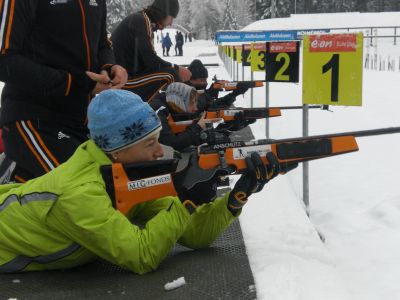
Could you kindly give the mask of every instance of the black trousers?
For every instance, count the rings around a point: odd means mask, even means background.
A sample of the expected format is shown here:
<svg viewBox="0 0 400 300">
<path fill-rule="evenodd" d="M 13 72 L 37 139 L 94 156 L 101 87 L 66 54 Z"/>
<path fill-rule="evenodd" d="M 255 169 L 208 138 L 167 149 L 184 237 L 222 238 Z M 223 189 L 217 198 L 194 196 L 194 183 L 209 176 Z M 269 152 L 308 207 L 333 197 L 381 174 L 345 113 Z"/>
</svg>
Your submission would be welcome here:
<svg viewBox="0 0 400 300">
<path fill-rule="evenodd" d="M 14 161 L 16 166 L 10 179 L 11 181 L 24 182 L 30 179 L 38 177 L 50 171 L 70 158 L 80 144 L 86 141 L 89 137 L 86 125 L 78 126 L 69 126 L 55 122 L 35 120 L 28 120 L 26 121 L 18 121 L 14 123 L 10 123 L 3 126 L 3 139 L 6 157 Z"/>
<path fill-rule="evenodd" d="M 177 81 L 180 81 L 179 77 L 178 70 L 171 68 L 165 68 L 160 70 L 139 74 L 141 75 L 128 79 L 126 84 L 123 88 L 139 95 L 144 101 L 149 102 L 161 89 L 170 84 Z"/>
</svg>

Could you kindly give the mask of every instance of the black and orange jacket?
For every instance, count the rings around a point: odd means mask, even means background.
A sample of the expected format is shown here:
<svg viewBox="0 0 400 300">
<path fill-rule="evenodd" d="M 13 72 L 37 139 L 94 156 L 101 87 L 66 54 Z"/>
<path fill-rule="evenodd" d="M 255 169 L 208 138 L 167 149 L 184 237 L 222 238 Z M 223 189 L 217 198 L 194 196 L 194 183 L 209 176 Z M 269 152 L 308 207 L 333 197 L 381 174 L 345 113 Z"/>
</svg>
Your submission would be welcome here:
<svg viewBox="0 0 400 300">
<path fill-rule="evenodd" d="M 130 78 L 139 76 L 145 73 L 159 70 L 168 67 L 173 67 L 174 65 L 164 60 L 158 56 L 154 48 L 153 40 L 154 36 L 154 32 L 156 29 L 155 25 L 145 11 L 141 11 L 132 14 L 125 18 L 117 27 L 112 34 L 111 38 L 115 55 L 116 61 L 119 65 L 123 66 L 127 71 Z"/>
<path fill-rule="evenodd" d="M 0 81 L 6 82 L 1 99 L 1 110 L 0 125 L 19 120 L 41 119 L 52 121 L 56 120 L 68 124 L 83 124 L 86 118 L 87 107 L 91 92 L 96 84 L 84 72 L 88 70 L 99 73 L 102 68 L 115 63 L 110 43 L 107 38 L 106 23 L 106 5 L 105 0 L 0 0 Z"/>
</svg>

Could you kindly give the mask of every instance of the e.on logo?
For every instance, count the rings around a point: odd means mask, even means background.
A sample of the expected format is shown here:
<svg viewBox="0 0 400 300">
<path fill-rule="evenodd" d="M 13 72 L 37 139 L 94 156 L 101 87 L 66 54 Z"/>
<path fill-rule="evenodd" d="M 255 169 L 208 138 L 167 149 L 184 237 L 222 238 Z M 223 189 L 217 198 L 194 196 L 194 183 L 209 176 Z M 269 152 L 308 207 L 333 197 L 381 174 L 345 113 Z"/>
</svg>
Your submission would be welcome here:
<svg viewBox="0 0 400 300">
<path fill-rule="evenodd" d="M 297 50 L 297 46 L 296 42 L 272 42 L 274 43 L 270 43 L 270 52 L 273 53 L 295 53 Z"/>
<path fill-rule="evenodd" d="M 356 52 L 357 48 L 357 43 L 356 34 L 339 34 L 337 35 L 311 35 L 309 38 L 309 51 L 312 52 Z"/>
</svg>

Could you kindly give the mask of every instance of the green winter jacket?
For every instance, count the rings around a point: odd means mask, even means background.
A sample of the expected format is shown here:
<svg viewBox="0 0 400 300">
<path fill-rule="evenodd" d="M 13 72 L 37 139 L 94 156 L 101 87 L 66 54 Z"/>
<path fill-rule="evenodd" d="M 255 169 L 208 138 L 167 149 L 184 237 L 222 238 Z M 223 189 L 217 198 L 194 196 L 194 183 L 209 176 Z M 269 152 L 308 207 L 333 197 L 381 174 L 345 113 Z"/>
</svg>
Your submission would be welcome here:
<svg viewBox="0 0 400 300">
<path fill-rule="evenodd" d="M 209 246 L 235 219 L 227 209 L 227 195 L 197 209 L 195 213 L 190 216 L 177 197 L 166 197 L 143 203 L 132 208 L 127 217 L 112 207 L 111 201 L 105 189 L 105 185 L 99 170 L 100 166 L 110 164 L 111 160 L 90 140 L 80 146 L 69 160 L 44 176 L 31 180 L 24 184 L 10 184 L 0 186 L 0 272 L 12 272 L 70 268 L 90 262 L 99 257 L 140 274 L 155 270 L 177 241 L 188 247 L 200 248 Z M 141 228 L 131 223 L 130 218 L 137 224 L 144 224 Z"/>
</svg>

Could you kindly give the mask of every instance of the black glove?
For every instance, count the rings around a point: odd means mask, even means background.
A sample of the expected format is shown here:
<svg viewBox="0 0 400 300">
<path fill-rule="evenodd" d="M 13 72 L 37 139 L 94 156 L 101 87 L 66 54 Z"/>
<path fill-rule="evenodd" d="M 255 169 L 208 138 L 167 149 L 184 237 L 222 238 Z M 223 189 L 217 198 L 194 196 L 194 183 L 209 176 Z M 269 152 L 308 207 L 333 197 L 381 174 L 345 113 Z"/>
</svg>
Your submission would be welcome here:
<svg viewBox="0 0 400 300">
<path fill-rule="evenodd" d="M 265 166 L 260 156 L 257 152 L 253 152 L 250 157 L 246 157 L 245 159 L 247 166 L 246 170 L 237 182 L 231 192 L 228 199 L 228 208 L 234 216 L 244 205 L 251 194 L 261 191 L 267 182 L 278 175 L 280 172 L 280 165 L 276 156 L 272 152 L 268 152 L 266 156 L 269 163 Z"/>
<path fill-rule="evenodd" d="M 239 82 L 238 82 L 236 86 L 236 90 L 233 91 L 232 94 L 233 95 L 236 97 L 236 96 L 241 95 L 245 93 L 246 93 L 249 88 L 245 83 Z"/>
<path fill-rule="evenodd" d="M 222 89 L 213 88 L 213 85 L 211 84 L 210 88 L 206 89 L 205 92 L 207 94 L 213 99 L 217 99 L 219 97 L 219 93 L 221 90 Z"/>
<path fill-rule="evenodd" d="M 250 124 L 252 124 L 256 122 L 256 119 L 245 119 L 243 112 L 240 112 L 236 113 L 233 121 L 228 121 L 224 123 L 217 126 L 217 130 L 222 129 L 233 131 L 237 131 L 240 130 L 244 128 Z"/>
<path fill-rule="evenodd" d="M 197 207 L 205 203 L 213 202 L 217 195 L 217 184 L 219 181 L 219 177 L 228 175 L 228 171 L 211 169 L 206 170 L 202 169 L 198 166 L 197 156 L 194 152 L 191 156 L 189 164 L 187 168 L 179 173 L 175 173 L 173 180 L 178 196 L 185 207 L 191 213 L 193 213 Z"/>
</svg>

